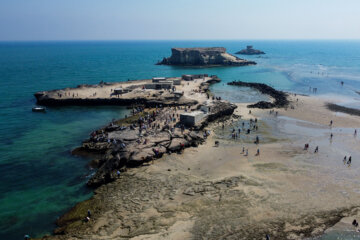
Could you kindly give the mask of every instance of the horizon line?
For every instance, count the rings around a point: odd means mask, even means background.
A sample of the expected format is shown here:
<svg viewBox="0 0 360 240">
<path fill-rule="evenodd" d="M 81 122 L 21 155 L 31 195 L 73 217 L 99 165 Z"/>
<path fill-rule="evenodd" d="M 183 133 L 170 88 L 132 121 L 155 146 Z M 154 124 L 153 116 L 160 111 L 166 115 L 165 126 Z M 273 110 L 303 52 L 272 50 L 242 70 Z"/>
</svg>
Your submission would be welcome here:
<svg viewBox="0 0 360 240">
<path fill-rule="evenodd" d="M 290 39 L 284 38 L 263 39 L 257 38 L 252 39 L 248 38 L 250 39 L 60 39 L 38 40 L 0 40 L 0 43 L 13 42 L 117 42 L 136 41 L 141 42 L 141 41 L 145 42 L 158 41 L 360 41 L 360 38 L 356 38 L 350 39 L 342 38 L 336 39 L 338 38 L 316 38 L 312 39 L 308 38 L 307 39 L 303 38 L 296 39 L 288 38 Z"/>
</svg>

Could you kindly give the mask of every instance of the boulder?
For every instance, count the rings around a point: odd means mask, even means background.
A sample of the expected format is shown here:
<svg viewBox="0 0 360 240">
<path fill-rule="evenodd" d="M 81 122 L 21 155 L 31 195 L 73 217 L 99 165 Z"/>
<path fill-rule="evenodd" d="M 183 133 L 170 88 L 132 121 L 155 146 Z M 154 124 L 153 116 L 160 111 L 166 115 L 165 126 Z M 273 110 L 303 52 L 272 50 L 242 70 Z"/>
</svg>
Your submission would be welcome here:
<svg viewBox="0 0 360 240">
<path fill-rule="evenodd" d="M 115 131 L 108 133 L 108 138 L 110 139 L 114 139 L 122 141 L 133 141 L 138 139 L 139 137 L 138 131 L 136 130 L 127 129 L 125 130 L 119 131 Z"/>
<path fill-rule="evenodd" d="M 185 147 L 189 147 L 190 145 L 188 141 L 182 138 L 173 138 L 168 148 L 166 148 L 170 151 L 174 152 L 182 150 Z"/>
<path fill-rule="evenodd" d="M 145 148 L 147 149 L 143 149 L 133 152 L 130 157 L 127 163 L 128 165 L 133 166 L 137 166 L 147 161 L 150 161 L 155 155 L 155 154 L 152 148 Z"/>
</svg>

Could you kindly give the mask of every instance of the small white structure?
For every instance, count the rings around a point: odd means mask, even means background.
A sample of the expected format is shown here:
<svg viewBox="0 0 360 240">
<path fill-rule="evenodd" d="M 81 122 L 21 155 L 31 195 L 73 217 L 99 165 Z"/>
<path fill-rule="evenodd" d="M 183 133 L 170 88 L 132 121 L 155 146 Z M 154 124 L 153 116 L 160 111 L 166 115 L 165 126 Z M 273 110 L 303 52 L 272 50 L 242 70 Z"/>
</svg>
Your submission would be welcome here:
<svg viewBox="0 0 360 240">
<path fill-rule="evenodd" d="M 205 115 L 202 111 L 192 111 L 194 112 L 184 113 L 180 114 L 180 120 L 181 124 L 183 124 L 190 127 L 195 125 L 202 121 Z"/>
<path fill-rule="evenodd" d="M 173 81 L 173 85 L 181 85 L 181 79 L 174 79 Z"/>
<path fill-rule="evenodd" d="M 191 75 L 182 75 L 182 79 L 186 81 L 191 81 L 195 79 L 205 79 L 203 78 L 208 77 L 208 74 L 195 74 Z"/>
<path fill-rule="evenodd" d="M 157 83 L 160 82 L 168 80 L 165 78 L 167 77 L 153 77 L 152 80 L 153 83 Z"/>
<path fill-rule="evenodd" d="M 163 82 L 153 83 L 145 84 L 145 89 L 153 89 L 157 90 L 166 89 L 171 89 L 173 85 L 172 81 L 161 81 Z"/>
<path fill-rule="evenodd" d="M 124 88 L 115 88 L 114 90 L 114 94 L 122 94 L 124 92 L 123 89 Z"/>
<path fill-rule="evenodd" d="M 191 75 L 182 75 L 182 79 L 186 81 L 189 81 L 194 80 L 193 76 Z"/>
</svg>

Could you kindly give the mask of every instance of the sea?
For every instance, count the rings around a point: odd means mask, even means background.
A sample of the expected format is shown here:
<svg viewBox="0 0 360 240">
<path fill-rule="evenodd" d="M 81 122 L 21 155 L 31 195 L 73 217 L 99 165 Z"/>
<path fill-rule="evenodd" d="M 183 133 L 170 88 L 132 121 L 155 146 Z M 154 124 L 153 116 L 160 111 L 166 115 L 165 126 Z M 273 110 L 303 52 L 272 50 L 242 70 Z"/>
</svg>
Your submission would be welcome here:
<svg viewBox="0 0 360 240">
<path fill-rule="evenodd" d="M 173 77 L 185 74 L 205 73 L 218 76 L 223 81 L 210 87 L 216 95 L 234 102 L 251 102 L 262 98 L 256 91 L 231 87 L 225 83 L 236 80 L 266 83 L 279 90 L 310 95 L 316 95 L 333 100 L 344 106 L 360 108 L 360 66 L 360 41 L 325 41 L 245 40 L 243 41 L 80 41 L 50 42 L 0 42 L 0 239 L 14 240 L 21 239 L 26 234 L 36 237 L 51 233 L 55 226 L 56 219 L 77 203 L 92 197 L 92 190 L 86 187 L 86 182 L 94 171 L 88 165 L 89 159 L 71 155 L 71 150 L 80 145 L 82 141 L 89 137 L 90 132 L 105 125 L 113 119 L 123 118 L 129 112 L 125 107 L 109 106 L 86 107 L 82 106 L 60 107 L 48 107 L 46 113 L 35 113 L 31 110 L 36 104 L 33 94 L 38 91 L 74 87 L 80 84 L 95 84 L 101 81 L 113 82 L 160 77 Z M 219 67 L 203 68 L 154 65 L 164 57 L 171 56 L 171 47 L 225 47 L 231 55 L 249 45 L 265 51 L 266 55 L 252 56 L 238 56 L 258 62 L 256 66 L 236 67 Z M 354 239 L 351 234 L 339 232 L 324 236 L 320 239 Z M 312 93 L 312 88 L 317 88 L 317 93 Z"/>
</svg>

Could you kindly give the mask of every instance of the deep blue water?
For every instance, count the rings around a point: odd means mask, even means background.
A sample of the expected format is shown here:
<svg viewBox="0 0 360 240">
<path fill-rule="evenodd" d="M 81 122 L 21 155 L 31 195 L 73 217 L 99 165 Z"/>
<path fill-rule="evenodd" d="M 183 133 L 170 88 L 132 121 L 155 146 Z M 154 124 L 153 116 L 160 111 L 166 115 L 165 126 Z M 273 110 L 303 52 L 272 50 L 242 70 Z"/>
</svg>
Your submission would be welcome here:
<svg viewBox="0 0 360 240">
<path fill-rule="evenodd" d="M 179 76 L 183 74 L 200 73 L 216 74 L 224 81 L 213 86 L 212 91 L 226 99 L 238 102 L 246 102 L 258 98 L 256 93 L 248 94 L 225 84 L 230 81 L 237 80 L 268 83 L 278 89 L 300 93 L 309 94 L 309 86 L 318 88 L 318 95 L 326 95 L 334 98 L 341 96 L 344 105 L 359 107 L 360 97 L 355 91 L 360 91 L 360 41 L 182 41 L 137 41 L 127 42 L 0 42 L 0 206 L 0 239 L 21 239 L 24 234 L 35 236 L 50 232 L 53 228 L 55 219 L 76 203 L 90 197 L 92 192 L 84 186 L 91 169 L 87 167 L 87 159 L 71 156 L 70 151 L 84 140 L 92 130 L 108 123 L 111 119 L 123 117 L 127 112 L 123 107 L 75 107 L 49 108 L 46 114 L 32 113 L 31 109 L 35 102 L 33 95 L 36 91 L 61 88 L 86 83 L 110 82 L 149 78 L 157 76 Z M 170 47 L 221 46 L 226 47 L 229 53 L 234 53 L 249 44 L 268 53 L 260 57 L 254 56 L 245 57 L 256 61 L 259 65 L 244 67 L 189 68 L 153 65 L 158 61 L 171 54 Z M 341 88 L 340 81 L 344 81 L 345 85 Z"/>
</svg>

